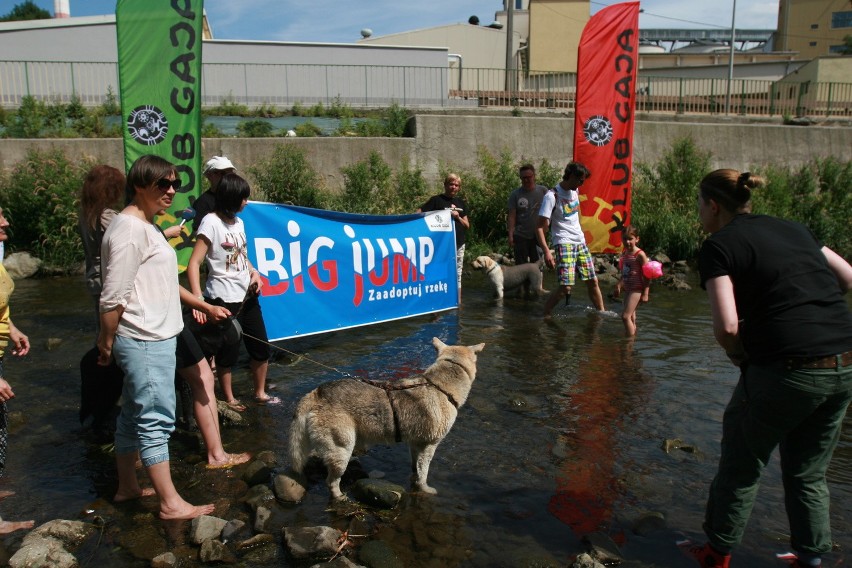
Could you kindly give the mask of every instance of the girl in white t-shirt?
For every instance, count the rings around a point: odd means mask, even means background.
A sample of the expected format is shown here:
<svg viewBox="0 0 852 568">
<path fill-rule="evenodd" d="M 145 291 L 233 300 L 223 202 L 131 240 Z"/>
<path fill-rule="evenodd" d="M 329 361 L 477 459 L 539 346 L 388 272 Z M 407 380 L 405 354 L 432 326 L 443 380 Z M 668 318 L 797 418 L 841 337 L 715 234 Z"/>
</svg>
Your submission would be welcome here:
<svg viewBox="0 0 852 568">
<path fill-rule="evenodd" d="M 218 185 L 214 210 L 203 218 L 198 228 L 196 242 L 187 267 L 187 275 L 192 293 L 210 304 L 223 306 L 236 316 L 244 332 L 243 341 L 250 357 L 250 369 L 254 385 L 254 400 L 262 404 L 277 403 L 281 401 L 266 394 L 265 387 L 270 352 L 265 326 L 258 298 L 262 285 L 259 274 L 249 262 L 246 247 L 247 242 L 243 222 L 237 215 L 246 205 L 250 192 L 249 183 L 237 174 L 231 173 L 224 176 Z M 227 404 L 234 409 L 240 411 L 246 409 L 233 393 L 231 368 L 237 361 L 239 354 L 239 343 L 231 344 L 225 343 L 215 352 L 206 355 L 215 356 L 220 385 Z M 206 261 L 208 273 L 203 295 L 200 282 L 200 268 L 202 261 Z M 195 320 L 203 324 L 207 319 L 202 312 L 194 311 Z"/>
</svg>

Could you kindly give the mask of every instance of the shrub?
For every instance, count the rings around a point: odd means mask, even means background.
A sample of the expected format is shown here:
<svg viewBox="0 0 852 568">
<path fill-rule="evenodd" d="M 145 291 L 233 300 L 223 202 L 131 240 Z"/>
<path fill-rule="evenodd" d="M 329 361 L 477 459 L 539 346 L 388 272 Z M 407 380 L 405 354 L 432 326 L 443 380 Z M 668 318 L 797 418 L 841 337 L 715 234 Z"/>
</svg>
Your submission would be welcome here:
<svg viewBox="0 0 852 568">
<path fill-rule="evenodd" d="M 316 137 L 322 135 L 322 131 L 319 127 L 309 120 L 298 125 L 293 129 L 296 133 L 298 137 Z"/>
<path fill-rule="evenodd" d="M 383 116 L 385 136 L 394 137 L 402 137 L 405 133 L 407 124 L 410 116 L 408 111 L 404 108 L 399 106 L 395 101 L 389 107 L 383 111 Z"/>
<path fill-rule="evenodd" d="M 321 195 L 321 178 L 309 163 L 306 158 L 304 150 L 292 144 L 278 144 L 269 158 L 261 160 L 247 169 L 255 181 L 255 188 L 270 202 L 318 208 L 323 206 Z"/>
<path fill-rule="evenodd" d="M 466 192 L 465 200 L 471 209 L 470 222 L 472 232 L 476 235 L 476 239 L 492 245 L 494 250 L 507 250 L 508 244 L 506 233 L 508 195 L 519 186 L 518 167 L 510 153 L 506 150 L 502 151 L 498 157 L 494 156 L 483 147 L 478 150 L 478 163 L 482 176 L 477 192 Z M 468 185 L 463 177 L 462 189 Z"/>
<path fill-rule="evenodd" d="M 537 184 L 542 185 L 548 188 L 553 188 L 562 178 L 564 171 L 564 166 L 560 164 L 553 164 L 548 161 L 543 159 L 536 169 L 536 180 Z"/>
<path fill-rule="evenodd" d="M 767 168 L 760 172 L 767 182 L 766 187 L 753 192 L 753 211 L 798 221 L 809 227 L 819 240 L 846 258 L 852 257 L 852 241 L 843 212 L 852 211 L 852 162 L 843 163 L 835 158 L 816 159 L 794 171 L 775 165 Z"/>
<path fill-rule="evenodd" d="M 225 137 L 225 133 L 217 126 L 210 122 L 204 121 L 202 125 L 201 134 L 202 138 L 220 138 Z"/>
<path fill-rule="evenodd" d="M 70 119 L 77 120 L 84 118 L 88 113 L 80 100 L 79 96 L 75 93 L 74 93 L 65 109 L 65 116 Z"/>
<path fill-rule="evenodd" d="M 230 95 L 221 102 L 217 106 L 209 108 L 204 111 L 207 115 L 214 116 L 248 116 L 251 114 L 247 106 L 236 102 L 232 95 Z"/>
<path fill-rule="evenodd" d="M 101 106 L 103 113 L 108 116 L 117 115 L 121 115 L 121 108 L 115 93 L 111 85 L 109 85 L 107 91 L 104 101 Z"/>
<path fill-rule="evenodd" d="M 307 116 L 317 117 L 321 117 L 325 116 L 325 110 L 324 106 L 322 102 L 318 102 L 312 107 L 307 111 Z"/>
<path fill-rule="evenodd" d="M 641 231 L 643 243 L 650 250 L 664 250 L 674 260 L 694 258 L 704 237 L 696 213 L 696 200 L 700 181 L 710 170 L 710 153 L 699 149 L 692 138 L 687 137 L 674 142 L 671 148 L 656 165 L 638 164 L 635 169 L 632 198 L 631 223 L 637 225 Z"/>
<path fill-rule="evenodd" d="M 356 135 L 357 133 L 354 129 L 353 123 L 351 119 L 347 117 L 340 119 L 338 126 L 333 132 L 334 136 L 338 136 L 343 137 Z"/>
<path fill-rule="evenodd" d="M 354 112 L 349 106 L 342 102 L 339 95 L 332 101 L 331 105 L 326 112 L 327 116 L 342 119 L 348 119 L 354 117 Z"/>
<path fill-rule="evenodd" d="M 360 121 L 355 125 L 355 132 L 360 137 L 380 137 L 385 135 L 385 128 L 381 121 L 374 118 L 371 118 L 366 120 Z"/>
<path fill-rule="evenodd" d="M 51 104 L 42 104 L 44 120 L 44 127 L 40 135 L 44 137 L 52 138 L 75 137 L 75 134 L 68 124 L 66 108 L 61 102 L 55 102 Z"/>
<path fill-rule="evenodd" d="M 50 266 L 66 271 L 76 270 L 83 257 L 82 246 L 77 227 L 77 192 L 85 175 L 92 164 L 86 161 L 70 160 L 59 150 L 41 152 L 33 149 L 28 154 L 26 159 L 15 166 L 7 176 L 0 181 L 0 201 L 10 220 L 12 237 L 10 244 L 11 250 L 30 250 Z"/>
<path fill-rule="evenodd" d="M 388 214 L 393 212 L 388 200 L 391 190 L 392 171 L 390 167 L 377 152 L 373 151 L 365 160 L 340 168 L 344 178 L 344 190 L 339 201 L 340 209 L 349 212 L 368 214 Z"/>
<path fill-rule="evenodd" d="M 121 137 L 121 127 L 120 123 L 109 125 L 101 111 L 87 113 L 73 122 L 71 130 L 76 137 L 91 138 Z"/>
<path fill-rule="evenodd" d="M 409 213 L 415 211 L 421 204 L 425 202 L 429 195 L 429 188 L 423 176 L 422 170 L 418 167 L 411 167 L 407 161 L 403 161 L 400 168 L 394 176 L 394 183 L 395 190 L 390 197 L 396 202 L 394 212 L 398 214 Z"/>
<path fill-rule="evenodd" d="M 270 104 L 266 103 L 262 103 L 251 112 L 251 115 L 257 117 L 264 117 L 268 118 L 281 116 L 282 113 L 274 106 Z"/>
<path fill-rule="evenodd" d="M 272 137 L 274 130 L 272 124 L 264 120 L 249 120 L 237 124 L 237 131 L 240 136 L 249 138 L 262 137 Z"/>
<path fill-rule="evenodd" d="M 23 96 L 20 105 L 7 128 L 9 136 L 13 138 L 38 138 L 45 127 L 46 122 L 45 113 L 45 105 L 31 96 Z"/>
</svg>

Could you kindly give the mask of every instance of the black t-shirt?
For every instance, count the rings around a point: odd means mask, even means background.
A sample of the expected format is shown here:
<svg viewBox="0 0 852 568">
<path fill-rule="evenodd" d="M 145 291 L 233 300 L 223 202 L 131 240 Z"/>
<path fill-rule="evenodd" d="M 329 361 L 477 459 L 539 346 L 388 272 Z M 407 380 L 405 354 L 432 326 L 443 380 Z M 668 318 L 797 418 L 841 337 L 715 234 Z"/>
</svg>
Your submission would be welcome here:
<svg viewBox="0 0 852 568">
<path fill-rule="evenodd" d="M 193 226 L 196 231 L 204 217 L 208 214 L 214 211 L 215 203 L 215 195 L 212 191 L 207 190 L 198 197 L 193 203 L 193 207 L 196 213 Z"/>
<path fill-rule="evenodd" d="M 700 252 L 699 265 L 702 288 L 712 278 L 728 275 L 733 281 L 737 312 L 741 320 L 740 335 L 746 352 L 751 360 L 764 363 L 794 357 L 819 357 L 846 352 L 852 348 L 852 316 L 835 275 L 829 268 L 820 243 L 807 228 L 797 223 L 762 215 L 742 214 L 705 240 Z"/>
<path fill-rule="evenodd" d="M 440 194 L 432 197 L 423 205 L 419 208 L 423 212 L 445 210 L 455 208 L 459 209 L 459 217 L 467 217 L 468 211 L 466 203 L 461 198 L 457 197 L 449 198 L 444 194 Z M 466 227 L 459 220 L 454 218 L 456 246 L 457 249 L 465 244 Z"/>
</svg>

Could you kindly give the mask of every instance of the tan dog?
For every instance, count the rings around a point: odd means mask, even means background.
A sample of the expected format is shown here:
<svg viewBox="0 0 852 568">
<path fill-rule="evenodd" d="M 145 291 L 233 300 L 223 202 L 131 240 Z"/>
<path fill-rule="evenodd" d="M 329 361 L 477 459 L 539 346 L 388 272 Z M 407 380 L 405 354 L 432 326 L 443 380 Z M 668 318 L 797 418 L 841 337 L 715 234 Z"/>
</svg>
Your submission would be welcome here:
<svg viewBox="0 0 852 568">
<path fill-rule="evenodd" d="M 437 492 L 427 484 L 429 467 L 436 448 L 452 427 L 460 408 L 466 401 L 476 374 L 477 353 L 484 349 L 484 344 L 469 346 L 449 346 L 434 337 L 432 343 L 437 351 L 437 360 L 420 375 L 390 383 L 376 383 L 354 379 L 345 379 L 323 384 L 303 397 L 296 409 L 290 432 L 290 453 L 292 468 L 297 474 L 302 474 L 308 458 L 314 456 L 320 458 L 328 469 L 327 482 L 333 499 L 341 499 L 340 480 L 355 450 L 365 450 L 369 444 L 403 442 L 409 445 L 412 464 L 412 490 L 433 494 Z"/>
<path fill-rule="evenodd" d="M 487 256 L 479 256 L 472 263 L 473 268 L 484 270 L 495 291 L 496 298 L 503 298 L 504 293 L 522 287 L 526 296 L 539 296 L 547 293 L 542 286 L 543 277 L 542 272 L 542 262 L 528 263 L 512 266 L 498 264 L 495 260 Z"/>
</svg>

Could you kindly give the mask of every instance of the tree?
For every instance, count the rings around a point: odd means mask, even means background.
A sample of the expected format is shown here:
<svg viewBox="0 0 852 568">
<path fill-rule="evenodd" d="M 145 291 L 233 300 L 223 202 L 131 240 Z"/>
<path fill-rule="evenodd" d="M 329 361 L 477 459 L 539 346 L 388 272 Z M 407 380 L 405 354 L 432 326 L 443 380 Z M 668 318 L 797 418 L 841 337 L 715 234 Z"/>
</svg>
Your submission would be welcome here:
<svg viewBox="0 0 852 568">
<path fill-rule="evenodd" d="M 852 55 L 852 35 L 847 35 L 843 37 L 844 41 L 844 48 L 841 53 L 844 55 Z"/>
<path fill-rule="evenodd" d="M 26 0 L 25 2 L 15 5 L 8 15 L 0 17 L 0 21 L 19 21 L 43 19 L 48 19 L 52 18 L 51 14 L 48 11 L 38 7 L 32 0 Z"/>
</svg>

